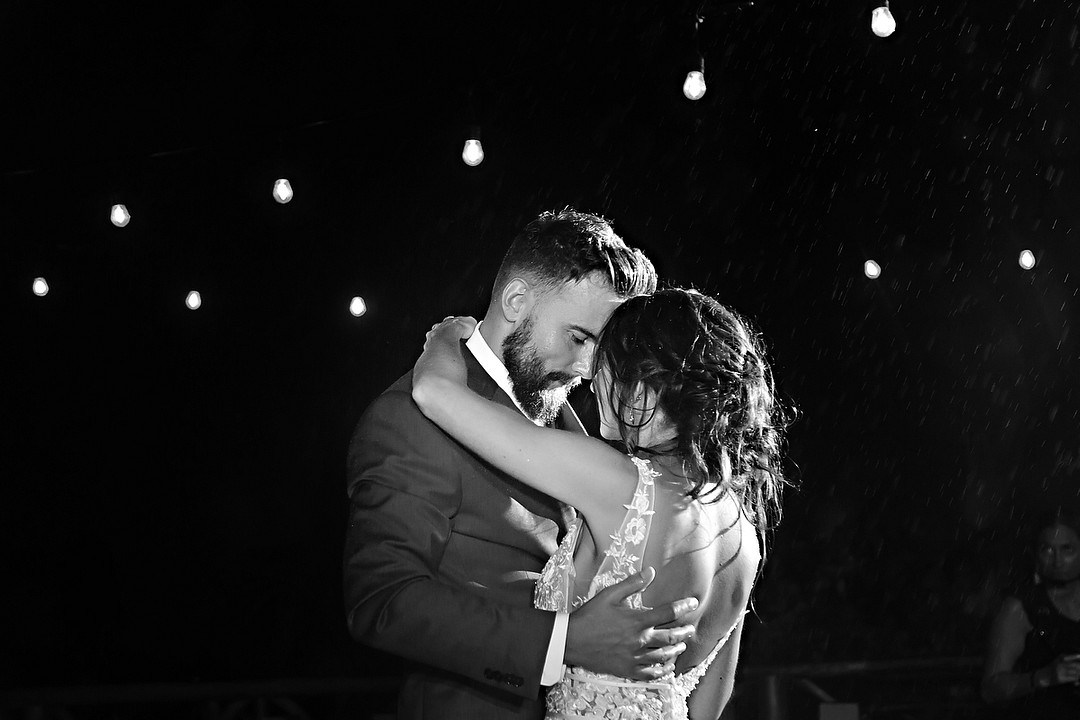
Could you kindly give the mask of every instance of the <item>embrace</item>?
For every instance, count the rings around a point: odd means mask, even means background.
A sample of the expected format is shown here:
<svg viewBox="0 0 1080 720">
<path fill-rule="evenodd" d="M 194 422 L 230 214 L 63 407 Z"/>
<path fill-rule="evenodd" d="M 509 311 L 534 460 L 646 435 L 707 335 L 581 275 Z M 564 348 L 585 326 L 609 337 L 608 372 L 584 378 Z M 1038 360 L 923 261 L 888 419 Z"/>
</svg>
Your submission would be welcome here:
<svg viewBox="0 0 1080 720">
<path fill-rule="evenodd" d="M 540 215 L 514 239 L 502 262 L 483 322 L 452 317 L 433 327 L 414 368 L 375 400 L 362 416 L 351 441 L 348 461 L 349 523 L 344 563 L 346 611 L 355 639 L 414 661 L 398 698 L 400 718 L 717 718 L 731 695 L 744 616 L 763 555 L 765 533 L 779 516 L 783 479 L 780 454 L 783 421 L 760 342 L 741 317 L 695 290 L 657 289 L 656 271 L 642 252 L 630 248 L 597 216 L 568 210 Z M 565 398 L 585 378 L 597 401 L 602 439 L 589 437 Z"/>
</svg>

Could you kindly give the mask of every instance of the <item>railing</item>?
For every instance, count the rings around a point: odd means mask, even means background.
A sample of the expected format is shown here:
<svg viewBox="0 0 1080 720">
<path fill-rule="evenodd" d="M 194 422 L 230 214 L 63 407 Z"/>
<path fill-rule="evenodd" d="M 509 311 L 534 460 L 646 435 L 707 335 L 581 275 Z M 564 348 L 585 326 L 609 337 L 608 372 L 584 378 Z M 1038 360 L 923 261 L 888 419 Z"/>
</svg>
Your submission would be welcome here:
<svg viewBox="0 0 1080 720">
<path fill-rule="evenodd" d="M 738 674 L 737 687 L 752 689 L 753 699 L 742 698 L 741 706 L 756 707 L 752 717 L 768 720 L 788 720 L 806 715 L 792 711 L 793 705 L 817 705 L 813 718 L 859 718 L 866 720 L 881 718 L 951 717 L 960 718 L 972 717 L 983 707 L 977 696 L 978 680 L 983 662 L 981 657 L 947 657 L 943 658 L 817 663 L 781 666 L 747 667 Z M 830 684 L 839 685 L 841 689 L 829 688 Z"/>
<path fill-rule="evenodd" d="M 187 712 L 179 716 L 204 720 L 311 720 L 315 718 L 374 720 L 393 717 L 399 678 L 390 676 L 361 678 L 294 679 L 241 683 L 172 683 L 82 687 L 58 687 L 0 691 L 0 720 L 73 720 L 79 716 L 102 717 L 101 708 L 108 708 L 107 717 L 118 719 L 162 716 L 147 706 L 178 708 L 186 705 Z M 948 717 L 969 718 L 980 705 L 974 695 L 982 660 L 977 657 L 952 657 L 948 658 L 820 663 L 779 666 L 749 666 L 739 670 L 736 699 L 724 717 L 787 720 L 804 717 L 873 720 L 889 718 Z M 917 697 L 905 696 L 905 684 L 918 688 Z M 948 692 L 949 685 L 970 690 L 963 693 Z M 314 697 L 322 701 L 318 711 L 312 709 Z"/>
<path fill-rule="evenodd" d="M 110 718 L 160 717 L 160 706 L 189 706 L 187 716 L 207 720 L 270 719 L 309 720 L 317 715 L 296 699 L 303 697 L 335 697 L 335 705 L 317 716 L 349 718 L 353 720 L 374 720 L 385 717 L 392 718 L 400 679 L 396 677 L 371 677 L 365 678 L 290 679 L 241 683 L 169 683 L 81 687 L 51 687 L 4 691 L 0 693 L 0 720 L 73 720 L 81 710 L 92 706 L 111 708 Z M 159 706 L 159 713 L 147 710 L 147 705 Z M 99 718 L 100 711 L 91 715 Z"/>
</svg>

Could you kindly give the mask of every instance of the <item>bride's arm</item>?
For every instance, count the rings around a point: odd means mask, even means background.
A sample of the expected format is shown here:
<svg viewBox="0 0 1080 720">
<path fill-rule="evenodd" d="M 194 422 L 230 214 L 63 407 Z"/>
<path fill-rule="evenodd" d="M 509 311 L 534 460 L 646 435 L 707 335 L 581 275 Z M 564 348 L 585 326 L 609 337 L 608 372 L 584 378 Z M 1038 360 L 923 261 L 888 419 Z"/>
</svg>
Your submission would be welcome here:
<svg viewBox="0 0 1080 720">
<path fill-rule="evenodd" d="M 428 333 L 424 351 L 414 367 L 412 397 L 425 415 L 458 441 L 507 474 L 578 509 L 587 516 L 610 513 L 613 507 L 622 510 L 621 503 L 628 501 L 636 484 L 637 468 L 628 457 L 601 441 L 579 433 L 539 427 L 519 413 L 475 394 L 466 386 L 466 372 L 459 341 L 471 334 L 477 323 L 471 318 L 458 318 L 445 321 Z"/>
</svg>

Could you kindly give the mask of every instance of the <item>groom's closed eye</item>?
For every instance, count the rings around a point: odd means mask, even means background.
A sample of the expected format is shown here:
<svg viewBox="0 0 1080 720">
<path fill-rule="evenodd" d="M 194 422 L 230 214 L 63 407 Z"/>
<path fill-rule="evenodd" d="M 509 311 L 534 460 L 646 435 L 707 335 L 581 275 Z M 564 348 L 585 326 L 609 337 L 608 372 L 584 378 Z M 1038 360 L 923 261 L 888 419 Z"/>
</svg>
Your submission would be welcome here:
<svg viewBox="0 0 1080 720">
<path fill-rule="evenodd" d="M 597 333 L 579 324 L 571 324 L 566 328 L 573 342 L 580 345 L 583 345 L 590 340 L 596 341 L 597 337 Z"/>
</svg>

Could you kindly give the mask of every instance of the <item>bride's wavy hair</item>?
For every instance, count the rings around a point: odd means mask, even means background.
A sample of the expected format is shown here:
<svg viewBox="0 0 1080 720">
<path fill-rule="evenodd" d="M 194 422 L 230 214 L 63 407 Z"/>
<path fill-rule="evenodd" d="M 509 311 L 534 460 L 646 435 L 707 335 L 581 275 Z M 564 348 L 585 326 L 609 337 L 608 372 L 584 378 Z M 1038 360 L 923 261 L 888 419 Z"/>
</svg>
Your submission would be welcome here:
<svg viewBox="0 0 1080 720">
<path fill-rule="evenodd" d="M 671 454 L 681 458 L 690 498 L 719 499 L 725 490 L 731 491 L 763 538 L 780 520 L 783 489 L 787 484 L 782 467 L 781 450 L 789 416 L 776 400 L 774 383 L 761 340 L 748 321 L 710 297 L 691 289 L 665 289 L 649 295 L 630 298 L 616 309 L 598 339 L 595 369 L 605 368 L 611 377 L 609 405 L 616 413 L 623 442 L 631 453 L 637 450 L 638 431 L 649 419 L 649 411 L 635 395 L 647 387 L 653 410 L 658 406 L 675 428 L 676 439 L 659 447 L 639 448 L 645 452 Z"/>
</svg>

